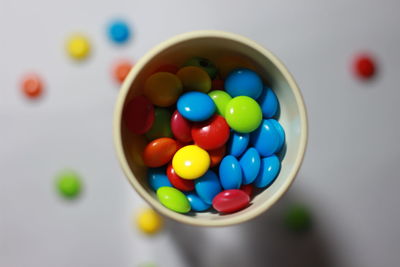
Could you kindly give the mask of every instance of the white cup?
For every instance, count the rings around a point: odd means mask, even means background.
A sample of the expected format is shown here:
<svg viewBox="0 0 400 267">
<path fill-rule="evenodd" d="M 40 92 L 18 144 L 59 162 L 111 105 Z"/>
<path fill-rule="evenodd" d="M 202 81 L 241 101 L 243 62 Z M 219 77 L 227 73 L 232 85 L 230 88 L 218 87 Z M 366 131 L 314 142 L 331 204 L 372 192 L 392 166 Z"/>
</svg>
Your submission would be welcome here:
<svg viewBox="0 0 400 267">
<path fill-rule="evenodd" d="M 236 224 L 247 221 L 266 211 L 278 200 L 282 197 L 292 183 L 302 163 L 307 143 L 307 119 L 305 106 L 300 91 L 293 78 L 286 68 L 272 53 L 253 41 L 242 36 L 220 31 L 195 31 L 176 36 L 158 45 L 152 49 L 139 60 L 126 78 L 121 88 L 115 108 L 114 121 L 114 140 L 117 153 L 121 166 L 129 181 L 142 198 L 148 202 L 155 210 L 168 217 L 183 223 L 199 226 L 224 226 Z M 145 81 L 156 69 L 165 64 L 173 64 L 180 66 L 188 59 L 195 56 L 206 57 L 215 63 L 223 76 L 234 67 L 245 67 L 253 69 L 262 76 L 263 80 L 268 83 L 277 95 L 280 105 L 280 112 L 279 121 L 285 130 L 286 138 L 286 151 L 281 166 L 281 171 L 272 185 L 253 197 L 250 206 L 236 213 L 224 215 L 213 212 L 191 212 L 187 214 L 180 214 L 166 208 L 159 202 L 155 193 L 150 189 L 146 176 L 146 169 L 141 159 L 141 154 L 146 143 L 145 138 L 131 133 L 125 127 L 122 121 L 122 116 L 124 107 L 132 97 L 142 94 L 142 90 Z"/>
</svg>

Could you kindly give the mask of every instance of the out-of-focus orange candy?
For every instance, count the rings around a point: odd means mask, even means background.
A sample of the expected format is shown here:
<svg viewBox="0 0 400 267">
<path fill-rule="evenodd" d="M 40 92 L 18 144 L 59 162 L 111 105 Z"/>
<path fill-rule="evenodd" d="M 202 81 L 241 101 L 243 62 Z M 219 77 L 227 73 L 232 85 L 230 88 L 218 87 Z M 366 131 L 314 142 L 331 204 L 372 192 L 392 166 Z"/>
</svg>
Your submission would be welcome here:
<svg viewBox="0 0 400 267">
<path fill-rule="evenodd" d="M 129 73 L 133 66 L 133 65 L 131 62 L 127 61 L 120 61 L 114 66 L 113 73 L 114 78 L 117 82 L 121 84 Z"/>
<path fill-rule="evenodd" d="M 40 96 L 42 94 L 43 90 L 43 83 L 39 76 L 35 74 L 29 74 L 24 77 L 24 78 L 22 82 L 21 89 L 25 96 L 29 98 L 36 98 Z"/>
<path fill-rule="evenodd" d="M 178 147 L 176 141 L 171 138 L 162 137 L 164 138 L 159 138 L 154 140 L 147 145 L 144 150 L 142 155 L 144 164 L 149 167 L 160 167 L 168 163 L 173 157 Z"/>
<path fill-rule="evenodd" d="M 226 152 L 226 147 L 225 145 L 217 149 L 211 150 L 208 151 L 210 158 L 210 167 L 213 167 L 219 164 L 224 156 L 225 156 Z"/>
</svg>

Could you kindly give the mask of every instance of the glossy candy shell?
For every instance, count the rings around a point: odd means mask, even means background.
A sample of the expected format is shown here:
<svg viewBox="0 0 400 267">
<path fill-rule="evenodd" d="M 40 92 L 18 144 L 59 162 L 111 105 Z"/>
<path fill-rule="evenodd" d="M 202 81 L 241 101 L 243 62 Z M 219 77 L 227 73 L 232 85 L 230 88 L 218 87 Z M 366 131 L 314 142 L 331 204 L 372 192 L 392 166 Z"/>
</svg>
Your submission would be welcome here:
<svg viewBox="0 0 400 267">
<path fill-rule="evenodd" d="M 261 165 L 259 173 L 254 182 L 254 185 L 259 188 L 264 188 L 272 184 L 272 183 L 275 179 L 279 173 L 281 166 L 279 159 L 276 155 L 275 155 L 261 159 Z"/>
<path fill-rule="evenodd" d="M 195 188 L 196 192 L 201 199 L 205 202 L 209 204 L 212 204 L 213 199 L 222 189 L 220 182 L 217 175 L 211 170 L 208 170 L 203 176 L 198 179 L 195 180 Z"/>
<path fill-rule="evenodd" d="M 166 207 L 170 209 L 179 213 L 186 213 L 190 211 L 191 207 L 189 202 L 185 195 L 180 191 L 179 190 L 172 187 L 162 187 L 157 190 L 157 196 L 161 203 Z"/>
<path fill-rule="evenodd" d="M 263 120 L 261 125 L 256 131 L 251 134 L 251 142 L 258 151 L 262 157 L 270 156 L 280 151 L 285 141 L 283 129 L 277 121 L 273 119 L 266 119 L 268 120 Z"/>
<path fill-rule="evenodd" d="M 264 118 L 272 118 L 277 112 L 279 105 L 279 103 L 276 95 L 271 88 L 265 87 L 259 99 L 258 98 L 258 102 L 260 105 L 262 111 L 263 117 Z"/>
<path fill-rule="evenodd" d="M 188 145 L 178 150 L 173 157 L 172 161 L 172 165 L 175 171 L 181 178 L 190 180 L 198 178 L 205 174 L 209 167 L 210 163 L 210 158 L 207 152 L 201 148 L 195 145 Z"/>
<path fill-rule="evenodd" d="M 219 169 L 220 180 L 221 184 L 224 189 L 239 189 L 242 183 L 243 176 L 241 167 L 238 161 L 235 157 L 229 155 L 225 157 L 224 157 L 220 164 Z"/>
<path fill-rule="evenodd" d="M 210 167 L 213 167 L 218 165 L 221 161 L 225 155 L 226 153 L 226 146 L 223 146 L 219 148 L 214 150 L 210 150 L 208 151 L 210 158 Z"/>
<path fill-rule="evenodd" d="M 210 208 L 211 205 L 205 202 L 195 193 L 191 192 L 192 193 L 187 193 L 186 196 L 189 201 L 191 206 L 191 210 L 196 211 L 204 211 Z"/>
<path fill-rule="evenodd" d="M 223 117 L 218 115 L 215 115 L 206 121 L 193 124 L 193 126 L 191 130 L 191 134 L 196 145 L 204 149 L 209 150 L 213 150 L 222 147 L 228 141 L 230 133 L 230 129 L 228 125 Z"/>
<path fill-rule="evenodd" d="M 262 112 L 260 107 L 257 102 L 253 99 L 249 97 L 245 96 L 239 96 L 234 98 L 227 104 L 225 114 L 225 118 L 229 126 L 234 130 L 241 133 L 250 133 L 258 128 L 262 120 Z"/>
<path fill-rule="evenodd" d="M 177 145 L 176 141 L 170 138 L 160 138 L 154 140 L 148 144 L 145 148 L 143 152 L 143 161 L 146 166 L 151 167 L 160 167 L 166 164 L 171 160 L 175 153 L 177 149 Z"/>
<path fill-rule="evenodd" d="M 254 148 L 249 148 L 243 155 L 239 161 L 241 168 L 243 172 L 243 184 L 251 184 L 256 178 L 259 172 L 260 168 L 261 161 L 260 158 L 258 151 Z"/>
<path fill-rule="evenodd" d="M 250 199 L 249 195 L 244 192 L 244 191 L 236 189 L 230 189 L 232 190 L 227 190 L 223 191 L 214 197 L 212 204 L 214 208 L 218 211 L 222 213 L 232 213 L 240 210 L 248 206 L 250 201 Z"/>
<path fill-rule="evenodd" d="M 148 182 L 153 191 L 157 191 L 160 187 L 167 186 L 172 186 L 165 172 L 165 168 L 149 168 L 147 171 Z"/>
<path fill-rule="evenodd" d="M 215 105 L 213 101 L 207 94 L 199 92 L 187 92 L 181 96 L 178 100 L 177 104 L 177 108 L 180 114 L 185 118 L 191 121 L 203 121 L 209 119 L 214 113 L 216 109 Z"/>
<path fill-rule="evenodd" d="M 259 75 L 253 71 L 248 69 L 236 69 L 230 73 L 225 81 L 225 89 L 229 95 L 233 97 L 242 96 L 247 96 L 256 99 L 261 95 L 263 87 L 262 81 Z"/>
<path fill-rule="evenodd" d="M 172 166 L 172 164 L 169 164 L 166 171 L 169 182 L 173 185 L 172 186 L 182 191 L 193 191 L 194 189 L 194 184 L 193 180 L 189 180 L 183 179 L 176 173 Z"/>
<path fill-rule="evenodd" d="M 232 155 L 236 157 L 238 157 L 247 149 L 250 139 L 250 134 L 246 133 L 240 133 L 233 131 L 232 130 L 230 137 L 230 138 L 227 144 L 227 153 Z"/>
<path fill-rule="evenodd" d="M 176 110 L 173 114 L 171 118 L 171 122 L 170 123 L 172 132 L 175 138 L 182 142 L 190 142 L 193 140 L 191 134 L 191 126 L 192 128 L 191 122 L 186 119 Z"/>
</svg>

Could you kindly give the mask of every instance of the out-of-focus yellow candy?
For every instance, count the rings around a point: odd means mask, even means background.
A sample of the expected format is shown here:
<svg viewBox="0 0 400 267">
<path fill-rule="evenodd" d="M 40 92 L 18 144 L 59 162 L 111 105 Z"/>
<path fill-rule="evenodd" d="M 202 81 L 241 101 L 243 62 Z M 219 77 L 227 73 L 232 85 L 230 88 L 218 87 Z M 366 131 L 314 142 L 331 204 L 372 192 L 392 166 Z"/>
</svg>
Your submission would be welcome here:
<svg viewBox="0 0 400 267">
<path fill-rule="evenodd" d="M 210 91 L 212 82 L 207 72 L 206 72 L 202 69 L 199 67 L 192 66 L 188 66 L 180 69 L 177 73 L 177 75 L 182 82 L 183 86 L 186 91 L 197 91 L 201 92 L 206 93 Z"/>
<path fill-rule="evenodd" d="M 71 36 L 67 41 L 67 51 L 69 55 L 73 58 L 77 60 L 82 60 L 86 58 L 89 54 L 90 52 L 90 43 L 88 39 L 85 36 L 76 34 L 76 35 Z"/>
<path fill-rule="evenodd" d="M 136 220 L 138 228 L 144 233 L 147 234 L 151 234 L 149 235 L 155 234 L 160 231 L 163 225 L 163 220 L 161 216 L 151 208 L 147 208 L 143 210 L 142 210 L 137 217 L 137 220 Z"/>
<path fill-rule="evenodd" d="M 173 158 L 172 163 L 173 168 L 178 175 L 182 178 L 191 180 L 196 179 L 202 176 L 208 169 L 210 165 L 210 159 L 209 155 L 206 151 L 199 147 L 195 145 L 188 145 L 178 150 L 175 154 Z"/>
<path fill-rule="evenodd" d="M 168 107 L 174 104 L 183 91 L 181 82 L 176 75 L 166 72 L 159 72 L 150 76 L 146 81 L 144 90 L 144 94 L 154 105 L 162 107 Z"/>
</svg>

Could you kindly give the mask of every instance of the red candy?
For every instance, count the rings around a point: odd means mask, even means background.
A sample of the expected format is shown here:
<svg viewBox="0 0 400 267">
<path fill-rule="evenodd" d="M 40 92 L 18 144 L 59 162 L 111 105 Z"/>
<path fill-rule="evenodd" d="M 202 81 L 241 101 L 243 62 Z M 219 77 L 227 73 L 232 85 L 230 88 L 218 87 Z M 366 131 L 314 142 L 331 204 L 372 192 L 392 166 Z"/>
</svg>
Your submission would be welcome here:
<svg viewBox="0 0 400 267">
<path fill-rule="evenodd" d="M 176 110 L 173 114 L 171 118 L 171 128 L 172 132 L 175 137 L 175 138 L 184 143 L 187 143 L 192 141 L 191 128 L 192 127 L 191 123 L 187 120 Z"/>
<path fill-rule="evenodd" d="M 354 71 L 356 75 L 362 79 L 368 79 L 373 77 L 375 73 L 376 69 L 374 61 L 370 56 L 366 54 L 362 54 L 362 55 L 357 56 L 354 62 Z"/>
<path fill-rule="evenodd" d="M 190 191 L 194 190 L 194 181 L 192 180 L 183 179 L 178 175 L 176 173 L 172 166 L 171 162 L 168 166 L 167 171 L 167 176 L 171 184 L 176 188 L 183 191 Z"/>
<path fill-rule="evenodd" d="M 222 213 L 232 213 L 240 210 L 248 206 L 250 201 L 250 196 L 243 191 L 238 189 L 231 189 L 229 190 L 225 190 L 221 192 L 215 196 L 212 202 L 214 209 Z"/>
<path fill-rule="evenodd" d="M 225 156 L 226 150 L 226 146 L 223 146 L 217 149 L 208 151 L 210 158 L 210 167 L 213 167 L 219 164 L 224 156 Z"/>
<path fill-rule="evenodd" d="M 161 72 L 167 72 L 175 74 L 178 72 L 179 68 L 177 66 L 170 64 L 165 64 L 167 65 L 163 65 L 158 68 L 154 73 Z"/>
<path fill-rule="evenodd" d="M 242 185 L 240 189 L 241 190 L 245 192 L 250 197 L 252 196 L 254 188 L 253 184 L 248 184 L 246 185 Z"/>
<path fill-rule="evenodd" d="M 166 164 L 171 161 L 178 147 L 176 141 L 173 139 L 164 137 L 160 138 L 154 140 L 147 145 L 144 150 L 142 155 L 144 164 L 149 167 L 160 167 Z"/>
<path fill-rule="evenodd" d="M 229 126 L 223 117 L 218 115 L 214 115 L 214 116 L 207 120 L 203 122 L 195 123 L 192 128 L 191 132 L 195 144 L 207 150 L 213 150 L 221 147 L 228 141 L 230 133 L 230 128 Z"/>
<path fill-rule="evenodd" d="M 147 132 L 151 127 L 154 121 L 154 108 L 152 104 L 148 99 L 143 96 L 137 96 L 132 99 L 125 107 L 123 113 L 123 118 L 128 129 L 136 134 L 143 134 Z"/>
<path fill-rule="evenodd" d="M 224 81 L 221 79 L 216 79 L 212 80 L 212 90 L 224 90 Z"/>
<path fill-rule="evenodd" d="M 43 84 L 39 76 L 35 74 L 30 74 L 25 77 L 22 82 L 21 88 L 23 92 L 27 97 L 31 98 L 35 98 L 39 97 L 42 93 L 43 89 Z"/>
</svg>

